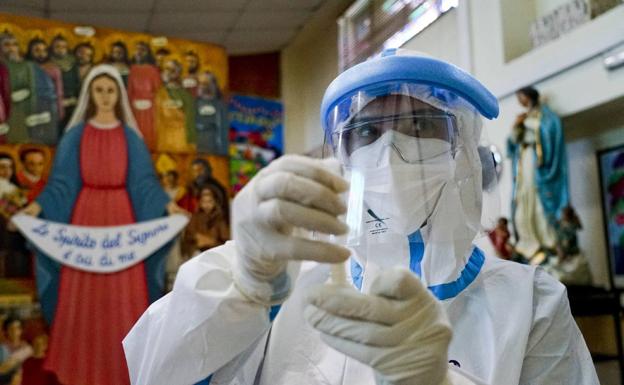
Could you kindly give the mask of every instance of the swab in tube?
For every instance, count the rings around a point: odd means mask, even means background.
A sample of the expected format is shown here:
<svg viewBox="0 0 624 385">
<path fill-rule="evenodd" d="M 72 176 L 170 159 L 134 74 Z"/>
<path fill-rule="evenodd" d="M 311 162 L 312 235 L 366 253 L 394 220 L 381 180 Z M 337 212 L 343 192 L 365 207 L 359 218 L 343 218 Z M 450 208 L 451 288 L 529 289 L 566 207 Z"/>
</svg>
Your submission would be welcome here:
<svg viewBox="0 0 624 385">
<path fill-rule="evenodd" d="M 331 264 L 330 271 L 330 282 L 335 285 L 344 286 L 348 286 L 345 268 L 346 268 L 345 262 Z"/>
<path fill-rule="evenodd" d="M 330 278 L 329 282 L 336 285 L 345 286 L 349 286 L 347 279 L 346 272 L 346 261 L 341 263 L 330 264 Z M 330 171 L 337 175 L 342 175 L 342 169 L 338 161 L 334 159 L 325 159 L 328 161 L 326 163 Z M 344 245 L 344 239 L 341 238 L 334 235 L 329 236 L 331 243 L 337 244 Z"/>
</svg>

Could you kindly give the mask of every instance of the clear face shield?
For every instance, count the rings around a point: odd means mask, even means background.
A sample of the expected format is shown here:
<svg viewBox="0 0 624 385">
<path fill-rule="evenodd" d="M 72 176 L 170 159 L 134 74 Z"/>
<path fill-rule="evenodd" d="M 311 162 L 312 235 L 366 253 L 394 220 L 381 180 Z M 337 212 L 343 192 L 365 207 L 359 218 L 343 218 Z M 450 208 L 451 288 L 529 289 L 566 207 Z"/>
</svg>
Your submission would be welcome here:
<svg viewBox="0 0 624 385">
<path fill-rule="evenodd" d="M 497 184 L 494 157 L 480 141 L 481 131 L 481 116 L 471 105 L 448 91 L 429 86 L 397 82 L 359 91 L 342 99 L 330 112 L 327 123 L 325 155 L 336 157 L 342 165 L 345 178 L 350 181 L 346 219 L 350 231 L 343 242 L 354 251 L 354 256 L 360 264 L 380 268 L 398 265 L 409 266 L 419 274 L 427 270 L 424 279 L 430 282 L 452 279 L 456 269 L 469 259 L 473 240 L 494 222 L 498 213 Z"/>
</svg>

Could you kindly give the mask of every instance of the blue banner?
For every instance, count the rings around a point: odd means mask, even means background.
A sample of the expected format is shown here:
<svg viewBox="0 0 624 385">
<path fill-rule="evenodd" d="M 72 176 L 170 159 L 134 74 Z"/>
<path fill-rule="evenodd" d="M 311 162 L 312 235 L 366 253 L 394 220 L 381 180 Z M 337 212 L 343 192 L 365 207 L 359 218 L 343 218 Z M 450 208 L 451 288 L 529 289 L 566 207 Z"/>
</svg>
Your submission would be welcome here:
<svg viewBox="0 0 624 385">
<path fill-rule="evenodd" d="M 230 98 L 229 107 L 229 115 L 231 130 L 230 136 L 231 140 L 230 152 L 231 166 L 231 183 L 233 191 L 237 192 L 263 167 L 283 153 L 283 108 L 281 102 L 274 100 L 250 96 L 235 95 Z"/>
</svg>

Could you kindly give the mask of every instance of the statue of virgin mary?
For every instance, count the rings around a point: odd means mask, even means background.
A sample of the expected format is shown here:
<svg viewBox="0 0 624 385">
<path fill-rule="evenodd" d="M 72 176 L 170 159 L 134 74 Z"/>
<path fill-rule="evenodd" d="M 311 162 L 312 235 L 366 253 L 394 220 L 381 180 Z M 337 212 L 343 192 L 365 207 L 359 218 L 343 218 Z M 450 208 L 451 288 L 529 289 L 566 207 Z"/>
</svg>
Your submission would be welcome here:
<svg viewBox="0 0 624 385">
<path fill-rule="evenodd" d="M 533 263 L 542 262 L 545 251 L 554 250 L 556 241 L 555 226 L 561 216 L 561 212 L 569 203 L 567 172 L 567 162 L 563 129 L 559 117 L 545 105 L 540 102 L 540 93 L 530 86 L 516 92 L 520 104 L 529 110 L 517 117 L 512 133 L 507 142 L 508 153 L 512 161 L 513 186 L 512 193 L 512 219 L 517 239 L 515 250 Z"/>
</svg>

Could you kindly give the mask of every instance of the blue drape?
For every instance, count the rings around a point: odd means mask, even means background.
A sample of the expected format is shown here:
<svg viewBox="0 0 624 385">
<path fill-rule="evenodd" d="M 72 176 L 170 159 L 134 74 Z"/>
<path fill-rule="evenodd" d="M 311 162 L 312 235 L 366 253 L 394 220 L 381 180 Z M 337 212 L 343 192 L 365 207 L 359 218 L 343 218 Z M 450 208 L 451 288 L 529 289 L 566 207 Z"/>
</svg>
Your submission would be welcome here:
<svg viewBox="0 0 624 385">
<path fill-rule="evenodd" d="M 542 106 L 542 113 L 540 129 L 540 138 L 542 150 L 542 164 L 537 168 L 536 179 L 536 183 L 540 200 L 549 221 L 553 224 L 560 217 L 562 209 L 569 204 L 569 196 L 567 176 L 568 172 L 567 167 L 567 160 L 562 126 L 559 117 L 552 112 L 547 106 Z"/>
<path fill-rule="evenodd" d="M 561 211 L 569 202 L 569 196 L 567 176 L 568 172 L 566 152 L 562 126 L 559 117 L 546 106 L 541 106 L 541 117 L 539 134 L 542 154 L 541 164 L 537 156 L 537 152 L 534 152 L 536 168 L 535 183 L 540 201 L 548 221 L 553 225 L 561 215 Z M 512 173 L 513 177 L 512 186 L 512 220 L 515 212 L 515 196 L 517 171 L 521 147 L 509 138 L 507 142 L 507 153 L 512 161 Z"/>
</svg>

